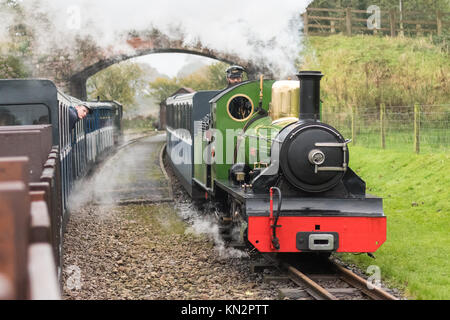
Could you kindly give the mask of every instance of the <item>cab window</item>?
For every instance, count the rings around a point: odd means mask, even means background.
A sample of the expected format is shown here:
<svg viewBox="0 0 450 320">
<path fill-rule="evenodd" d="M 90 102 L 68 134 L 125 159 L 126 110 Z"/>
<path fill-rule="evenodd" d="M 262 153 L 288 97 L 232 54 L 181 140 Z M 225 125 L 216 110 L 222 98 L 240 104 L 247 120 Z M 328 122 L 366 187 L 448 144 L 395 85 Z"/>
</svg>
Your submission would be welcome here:
<svg viewBox="0 0 450 320">
<path fill-rule="evenodd" d="M 250 118 L 254 110 L 254 106 L 252 100 L 247 96 L 243 95 L 239 95 L 230 99 L 228 103 L 228 112 L 230 117 L 237 121 L 244 121 Z"/>
<path fill-rule="evenodd" d="M 29 105 L 0 105 L 0 126 L 12 126 L 35 125 L 41 125 L 50 124 L 50 119 L 49 110 L 46 105 L 40 104 L 31 104 Z"/>
</svg>

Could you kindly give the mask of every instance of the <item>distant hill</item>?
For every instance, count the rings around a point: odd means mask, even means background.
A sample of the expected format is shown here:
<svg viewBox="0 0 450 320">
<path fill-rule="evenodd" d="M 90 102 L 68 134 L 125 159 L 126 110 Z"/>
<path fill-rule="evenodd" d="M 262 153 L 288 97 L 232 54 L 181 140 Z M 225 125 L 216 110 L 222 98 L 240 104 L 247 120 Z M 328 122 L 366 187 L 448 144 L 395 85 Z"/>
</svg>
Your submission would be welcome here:
<svg viewBox="0 0 450 320">
<path fill-rule="evenodd" d="M 158 78 L 170 78 L 167 75 L 159 73 L 157 69 L 146 63 L 137 63 L 144 73 L 143 79 L 146 81 L 151 82 L 157 79 Z"/>
<path fill-rule="evenodd" d="M 136 103 L 135 107 L 124 115 L 127 118 L 134 118 L 138 116 L 142 116 L 147 117 L 149 116 L 158 117 L 159 113 L 159 104 L 152 98 L 148 96 L 148 91 L 146 90 L 147 84 L 154 81 L 158 78 L 169 78 L 167 75 L 159 73 L 157 69 L 145 63 L 137 63 L 144 73 L 142 78 L 144 82 L 145 86 L 144 90 L 138 92 L 135 98 L 136 99 Z"/>
<path fill-rule="evenodd" d="M 184 78 L 198 71 L 208 65 L 208 64 L 198 59 L 192 59 L 191 61 L 187 61 L 189 62 L 184 66 L 182 68 L 178 73 L 177 76 L 177 78 Z"/>
<path fill-rule="evenodd" d="M 124 116 L 128 118 L 133 118 L 138 116 L 142 116 L 146 117 L 150 116 L 157 117 L 159 116 L 159 104 L 152 98 L 148 96 L 147 86 L 145 85 L 143 90 L 136 95 L 136 106 Z M 187 63 L 181 68 L 177 75 L 178 79 L 187 77 L 199 71 L 209 65 L 208 60 L 198 58 L 198 57 L 193 56 L 187 59 Z M 162 78 L 169 79 L 170 77 L 165 74 L 159 73 L 157 69 L 146 63 L 137 63 L 144 73 L 143 79 L 145 84 L 155 81 L 158 78 Z"/>
</svg>

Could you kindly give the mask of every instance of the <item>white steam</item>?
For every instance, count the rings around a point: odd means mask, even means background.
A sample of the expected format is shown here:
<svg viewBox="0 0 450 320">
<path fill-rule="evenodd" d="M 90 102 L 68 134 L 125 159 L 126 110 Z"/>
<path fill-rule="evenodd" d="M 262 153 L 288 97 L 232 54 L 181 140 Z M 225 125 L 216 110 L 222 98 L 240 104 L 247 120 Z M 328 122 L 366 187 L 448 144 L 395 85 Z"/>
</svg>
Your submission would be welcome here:
<svg viewBox="0 0 450 320">
<path fill-rule="evenodd" d="M 277 2 L 270 0 L 238 0 L 216 1 L 192 0 L 188 1 L 178 0 L 153 1 L 143 0 L 112 1 L 102 0 L 91 1 L 85 0 L 62 1 L 58 0 L 24 0 L 20 2 L 25 8 L 25 23 L 32 26 L 37 36 L 39 47 L 44 52 L 51 52 L 55 46 L 70 48 L 76 38 L 91 37 L 100 47 L 123 52 L 126 48 L 124 45 L 128 32 L 134 30 L 139 31 L 150 30 L 154 27 L 174 39 L 183 39 L 186 45 L 200 44 L 210 49 L 234 54 L 245 60 L 251 60 L 258 64 L 264 64 L 280 75 L 295 72 L 295 61 L 301 48 L 301 32 L 302 22 L 301 15 L 312 0 L 285 0 Z"/>
<path fill-rule="evenodd" d="M 191 203 L 178 203 L 176 206 L 180 217 L 189 222 L 190 226 L 186 231 L 187 234 L 191 233 L 200 235 L 204 235 L 211 239 L 214 243 L 214 247 L 220 259 L 234 259 L 249 258 L 248 253 L 231 247 L 228 247 L 220 234 L 219 226 L 213 214 L 214 208 L 209 208 L 208 210 L 209 214 L 205 215 L 198 212 L 195 206 Z"/>
<path fill-rule="evenodd" d="M 4 54 L 3 50 L 7 49 L 5 48 L 4 43 L 9 41 L 10 34 L 10 30 L 6 27 L 12 25 L 14 22 L 14 16 L 11 11 L 7 9 L 2 9 L 4 10 L 0 10 L 0 54 Z"/>
</svg>

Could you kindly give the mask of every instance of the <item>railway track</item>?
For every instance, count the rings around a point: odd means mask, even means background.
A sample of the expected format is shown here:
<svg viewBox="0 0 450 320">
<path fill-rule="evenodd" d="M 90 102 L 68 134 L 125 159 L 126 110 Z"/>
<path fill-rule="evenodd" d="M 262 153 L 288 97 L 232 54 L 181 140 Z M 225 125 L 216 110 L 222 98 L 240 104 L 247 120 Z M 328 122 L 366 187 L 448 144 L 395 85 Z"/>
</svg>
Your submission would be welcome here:
<svg viewBox="0 0 450 320">
<path fill-rule="evenodd" d="M 286 281 L 287 286 L 279 288 L 281 298 L 295 300 L 399 300 L 397 298 L 381 288 L 375 286 L 369 285 L 367 281 L 351 271 L 345 268 L 335 261 L 331 259 L 313 259 L 309 261 L 301 263 L 293 263 L 286 261 L 282 258 L 275 258 L 268 256 L 262 256 L 271 266 L 278 266 L 279 269 L 285 273 L 281 276 L 267 276 L 268 281 Z"/>
<path fill-rule="evenodd" d="M 120 206 L 168 203 L 173 202 L 172 191 L 167 182 L 167 177 L 162 165 L 163 144 L 165 136 L 161 135 L 152 135 L 150 134 L 127 141 L 116 149 L 114 154 L 106 160 L 96 171 L 97 175 L 92 177 L 91 184 L 93 187 L 91 204 L 102 205 L 108 205 L 112 204 Z M 94 186 L 105 185 L 100 191 Z"/>
<path fill-rule="evenodd" d="M 266 261 L 262 264 L 255 262 L 250 268 L 256 273 L 263 271 L 265 268 L 272 269 L 277 269 L 277 275 L 265 275 L 266 282 L 277 281 L 284 282 L 288 282 L 286 287 L 278 286 L 282 298 L 288 298 L 294 300 L 397 300 L 399 299 L 384 290 L 376 287 L 369 289 L 368 282 L 351 271 L 343 267 L 333 260 L 320 258 L 312 261 L 305 257 L 302 265 L 292 261 L 298 258 L 297 254 L 289 255 L 287 260 L 291 260 L 290 262 L 268 254 L 258 254 Z M 225 237 L 228 247 L 235 249 L 244 250 L 249 248 L 246 245 L 238 242 L 234 242 L 231 238 Z M 161 168 L 164 168 L 163 158 L 164 147 L 160 156 Z M 167 175 L 169 181 L 173 180 Z"/>
</svg>

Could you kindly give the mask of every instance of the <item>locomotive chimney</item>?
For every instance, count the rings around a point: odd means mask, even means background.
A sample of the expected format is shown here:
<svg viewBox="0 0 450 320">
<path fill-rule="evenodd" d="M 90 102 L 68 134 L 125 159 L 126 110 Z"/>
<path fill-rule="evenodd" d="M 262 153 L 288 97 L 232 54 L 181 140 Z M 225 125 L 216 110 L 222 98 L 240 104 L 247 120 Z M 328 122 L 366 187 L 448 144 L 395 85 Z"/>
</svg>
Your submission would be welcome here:
<svg viewBox="0 0 450 320">
<path fill-rule="evenodd" d="M 315 120 L 313 121 L 321 120 L 320 107 L 320 84 L 321 80 L 324 75 L 319 71 L 302 71 L 297 75 L 300 81 L 300 102 L 299 119 L 302 120 Z"/>
</svg>

